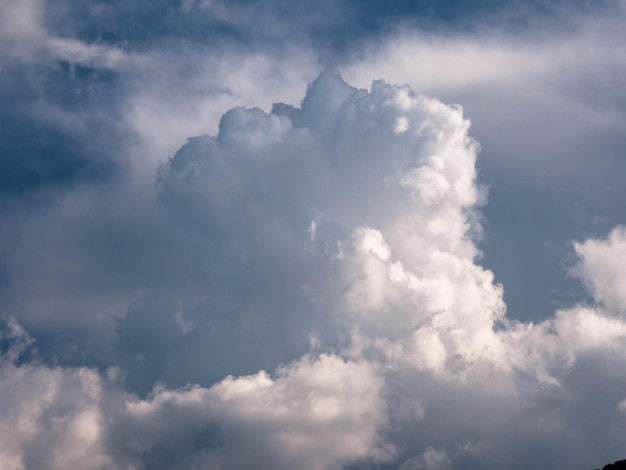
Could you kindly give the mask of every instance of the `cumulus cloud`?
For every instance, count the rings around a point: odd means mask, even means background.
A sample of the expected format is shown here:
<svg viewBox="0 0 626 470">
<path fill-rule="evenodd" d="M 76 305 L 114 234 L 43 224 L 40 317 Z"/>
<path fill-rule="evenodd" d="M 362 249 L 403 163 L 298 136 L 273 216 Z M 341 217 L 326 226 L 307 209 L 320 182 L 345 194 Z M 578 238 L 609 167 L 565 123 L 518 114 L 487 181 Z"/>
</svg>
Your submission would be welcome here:
<svg viewBox="0 0 626 470">
<path fill-rule="evenodd" d="M 366 363 L 348 362 L 334 355 L 323 354 L 318 357 L 306 357 L 278 369 L 274 380 L 264 371 L 248 377 L 229 377 L 209 389 L 196 387 L 181 391 L 157 390 L 146 400 L 129 401 L 126 405 L 128 414 L 140 429 L 136 436 L 149 449 L 175 448 L 179 443 L 171 442 L 179 432 L 186 433 L 190 425 L 199 427 L 212 425 L 215 441 L 196 455 L 180 455 L 187 466 L 195 459 L 211 468 L 222 465 L 240 468 L 309 468 L 314 469 L 341 468 L 344 463 L 359 459 L 387 460 L 392 454 L 392 449 L 382 445 L 377 435 L 386 423 L 386 408 L 382 395 L 383 383 L 373 367 Z"/>
<path fill-rule="evenodd" d="M 15 470 L 30 468 L 42 468 L 59 469 L 77 466 L 83 468 L 111 468 L 112 462 L 106 451 L 102 430 L 106 423 L 100 405 L 103 391 L 102 380 L 97 371 L 84 368 L 71 369 L 51 368 L 35 363 L 20 364 L 18 360 L 32 340 L 16 322 L 9 322 L 2 338 L 9 341 L 9 347 L 2 357 L 0 365 L 0 389 L 3 399 L 0 409 L 0 441 L 0 464 L 4 468 Z"/>
<path fill-rule="evenodd" d="M 556 6 L 557 15 L 524 16 L 524 2 L 511 1 L 512 23 L 499 13 L 485 17 L 479 1 L 468 30 L 451 20 L 444 34 L 429 19 L 446 16 L 446 5 L 393 7 L 343 2 L 240 4 L 200 0 L 173 2 L 0 2 L 0 67 L 3 71 L 0 192 L 11 195 L 0 203 L 0 310 L 9 321 L 1 336 L 0 383 L 0 466 L 8 468 L 356 468 L 482 469 L 597 466 L 619 458 L 626 445 L 625 395 L 624 245 L 623 210 L 623 141 L 624 11 L 620 1 L 586 9 Z M 565 290 L 559 277 L 567 254 L 577 260 Z M 340 71 L 357 89 L 328 72 L 304 88 L 325 66 Z M 490 205 L 476 176 L 490 184 Z M 432 93 L 452 106 L 411 91 Z M 426 32 L 408 26 L 418 17 Z M 477 168 L 478 143 L 484 148 Z M 396 23 L 396 11 L 408 15 Z"/>
<path fill-rule="evenodd" d="M 521 320 L 544 318 L 557 308 L 564 308 L 582 298 L 578 284 L 567 277 L 561 261 L 568 256 L 568 241 L 611 229 L 615 225 L 624 223 L 620 200 L 624 199 L 623 188 L 618 176 L 623 173 L 620 155 L 624 144 L 621 130 L 625 124 L 623 109 L 624 95 L 618 84 L 626 72 L 626 63 L 619 43 L 624 41 L 624 11 L 621 2 L 607 2 L 599 9 L 582 2 L 576 5 L 585 7 L 584 14 L 571 3 L 566 5 L 556 2 L 547 7 L 554 8 L 553 15 L 523 14 L 521 23 L 497 15 L 482 15 L 472 27 L 452 29 L 397 27 L 382 38 L 372 39 L 337 68 L 350 83 L 364 88 L 373 79 L 383 78 L 394 83 L 407 83 L 415 90 L 434 95 L 448 103 L 462 103 L 467 115 L 472 118 L 472 135 L 482 143 L 480 169 L 481 181 L 489 185 L 490 203 L 484 208 L 487 242 L 483 247 L 483 262 L 507 288 L 505 295 L 510 315 Z M 538 4 L 524 2 L 506 9 L 514 15 Z"/>
<path fill-rule="evenodd" d="M 369 90 L 354 88 L 335 75 L 323 74 L 311 84 L 299 108 L 279 102 L 269 111 L 235 107 L 222 116 L 216 136 L 195 136 L 158 169 L 154 204 L 131 202 L 107 219 L 135 240 L 127 256 L 112 248 L 129 272 L 119 273 L 119 266 L 90 249 L 98 238 L 59 255 L 76 281 L 104 266 L 113 274 L 99 284 L 121 295 L 109 317 L 107 338 L 115 344 L 109 376 L 89 367 L 56 366 L 21 359 L 31 340 L 13 323 L 8 338 L 23 349 L 7 349 L 0 384 L 14 400 L 3 411 L 8 428 L 24 423 L 2 455 L 11 468 L 80 466 L 84 468 L 139 468 L 158 464 L 171 467 L 336 469 L 351 465 L 365 468 L 385 462 L 403 468 L 524 468 L 531 462 L 557 463 L 563 449 L 574 447 L 566 462 L 588 462 L 623 448 L 623 417 L 614 411 L 622 408 L 624 379 L 613 371 L 625 360 L 626 325 L 618 314 L 623 303 L 618 286 L 605 282 L 619 277 L 624 242 L 621 228 L 605 239 L 575 244 L 584 278 L 598 305 L 574 305 L 539 323 L 513 321 L 506 316 L 502 288 L 480 263 L 478 212 L 485 196 L 476 181 L 477 144 L 469 135 L 470 124 L 460 108 L 414 93 L 410 88 L 375 81 Z M 68 200 L 77 222 L 98 233 L 97 218 L 87 217 L 78 200 Z M 585 406 L 600 399 L 599 416 L 591 416 Z M 619 394 L 592 385 L 603 379 Z M 112 197 L 103 189 L 102 208 Z M 145 223 L 129 222 L 137 212 Z M 128 262 L 132 260 L 152 259 L 150 264 Z M 146 243 L 152 230 L 157 241 Z"/>
<path fill-rule="evenodd" d="M 463 118 L 461 109 L 412 93 L 410 89 L 376 82 L 369 92 L 352 88 L 338 78 L 325 74 L 312 84 L 300 108 L 279 104 L 270 112 L 237 108 L 223 116 L 218 136 L 193 138 L 161 169 L 157 186 L 161 203 L 174 219 L 205 241 L 219 290 L 207 291 L 208 300 L 185 310 L 185 317 L 208 333 L 211 325 L 229 311 L 236 329 L 221 328 L 214 342 L 247 328 L 263 345 L 277 334 L 299 339 L 299 345 L 281 353 L 294 358 L 307 347 L 313 330 L 317 345 L 333 345 L 353 360 L 385 365 L 376 374 L 388 384 L 389 430 L 378 429 L 391 443 L 403 442 L 395 455 L 408 468 L 445 468 L 455 464 L 516 468 L 525 462 L 511 444 L 523 436 L 506 433 L 494 440 L 493 431 L 521 414 L 520 426 L 546 440 L 562 434 L 547 460 L 557 459 L 559 446 L 588 435 L 584 421 L 576 421 L 572 396 L 598 397 L 599 389 L 583 393 L 571 387 L 587 373 L 586 365 L 608 357 L 620 364 L 624 357 L 625 324 L 600 308 L 576 306 L 540 323 L 520 323 L 506 319 L 501 287 L 494 283 L 493 274 L 478 265 L 476 208 L 481 204 L 481 192 L 475 181 L 476 144 L 468 137 L 469 122 Z M 136 314 L 131 310 L 119 325 L 120 338 L 131 343 L 139 332 L 129 329 Z M 173 347 L 169 357 L 187 363 L 202 348 Z M 524 434 L 524 445 L 538 453 L 542 442 Z M 456 417 L 451 420 L 449 407 L 462 395 L 467 406 L 455 408 Z M 591 459 L 611 446 L 587 447 Z M 607 416 L 606 429 L 620 427 L 619 421 Z M 476 422 L 472 408 L 483 411 L 485 420 Z M 147 311 L 137 325 L 147 325 L 151 315 Z M 412 429 L 419 437 L 411 439 L 401 429 Z M 197 339 L 185 338 L 185 344 L 207 337 L 199 332 Z M 240 367 L 250 360 L 231 357 Z M 405 415 L 395 410 L 415 408 Z M 608 407 L 614 410 L 621 398 Z M 452 432 L 450 421 L 459 424 Z"/>
<path fill-rule="evenodd" d="M 450 108 L 433 99 L 414 95 L 409 89 L 376 82 L 370 92 L 354 89 L 338 78 L 324 74 L 311 86 L 300 109 L 282 104 L 276 105 L 271 113 L 237 108 L 223 115 L 218 136 L 192 138 L 160 172 L 157 186 L 161 202 L 172 218 L 202 242 L 208 283 L 205 290 L 206 300 L 188 307 L 184 314 L 197 328 L 176 347 L 190 352 L 189 342 L 197 342 L 215 328 L 215 319 L 230 318 L 220 332 L 209 333 L 217 341 L 232 344 L 228 337 L 246 328 L 265 350 L 268 339 L 278 335 L 288 338 L 270 348 L 284 348 L 281 354 L 291 358 L 305 350 L 311 330 L 331 345 L 338 345 L 357 323 L 363 331 L 377 332 L 385 322 L 391 337 L 422 322 L 446 323 L 452 330 L 460 317 L 463 331 L 482 345 L 481 331 L 504 313 L 500 288 L 491 284 L 492 275 L 472 263 L 478 252 L 469 234 L 473 227 L 469 215 L 481 197 L 474 183 L 476 146 L 466 133 L 469 125 L 458 108 Z M 150 309 L 132 309 L 119 325 L 120 340 L 141 355 L 133 338 L 143 327 L 144 321 L 135 322 L 134 318 L 151 318 Z M 410 124 L 402 134 L 396 134 L 394 122 L 404 116 Z M 174 323 L 174 313 L 162 312 Z M 313 222 L 316 237 L 309 234 Z"/>
<path fill-rule="evenodd" d="M 623 268 L 626 262 L 626 228 L 620 225 L 610 233 L 607 239 L 601 240 L 590 239 L 582 243 L 576 243 L 574 247 L 581 261 L 575 271 L 588 286 L 597 301 L 616 313 L 621 314 L 626 310 L 626 274 Z"/>
<path fill-rule="evenodd" d="M 313 469 L 340 468 L 343 463 L 356 459 L 387 460 L 394 451 L 379 440 L 378 431 L 386 426 L 386 407 L 383 397 L 383 383 L 372 366 L 364 362 L 347 361 L 333 355 L 308 356 L 277 370 L 274 379 L 262 371 L 252 376 L 226 379 L 210 388 L 192 387 L 175 391 L 157 387 L 147 399 L 141 400 L 122 391 L 115 382 L 117 371 L 111 370 L 103 378 L 97 371 L 87 368 L 49 367 L 37 362 L 19 363 L 18 359 L 32 341 L 18 324 L 11 322 L 5 332 L 10 345 L 1 360 L 0 385 L 3 395 L 0 458 L 3 468 L 19 470 L 28 468 L 63 469 L 73 466 L 88 469 L 121 468 L 143 468 L 149 466 L 194 468 L 200 465 L 206 468 L 309 468 Z"/>
</svg>

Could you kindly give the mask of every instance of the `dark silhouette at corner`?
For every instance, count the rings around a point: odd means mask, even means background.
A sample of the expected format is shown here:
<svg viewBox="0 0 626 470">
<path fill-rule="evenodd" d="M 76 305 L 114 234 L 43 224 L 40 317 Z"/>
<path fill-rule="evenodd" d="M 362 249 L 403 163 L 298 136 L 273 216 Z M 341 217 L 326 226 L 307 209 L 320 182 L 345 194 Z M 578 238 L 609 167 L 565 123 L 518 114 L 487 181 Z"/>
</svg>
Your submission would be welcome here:
<svg viewBox="0 0 626 470">
<path fill-rule="evenodd" d="M 626 470 L 626 460 L 621 460 L 613 463 L 614 464 L 609 464 L 603 467 L 601 470 Z M 595 470 L 599 470 L 601 469 L 597 469 Z"/>
</svg>

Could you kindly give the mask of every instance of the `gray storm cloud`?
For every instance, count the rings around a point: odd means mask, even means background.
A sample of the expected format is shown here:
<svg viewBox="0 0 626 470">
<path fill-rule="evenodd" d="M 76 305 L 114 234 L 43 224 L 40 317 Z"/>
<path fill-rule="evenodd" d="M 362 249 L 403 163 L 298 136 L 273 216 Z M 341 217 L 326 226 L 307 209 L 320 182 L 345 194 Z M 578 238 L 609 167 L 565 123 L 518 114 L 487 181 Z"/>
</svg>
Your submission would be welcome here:
<svg viewBox="0 0 626 470">
<path fill-rule="evenodd" d="M 478 468 L 583 467 L 615 457 L 624 446 L 626 382 L 620 373 L 626 358 L 626 323 L 623 318 L 622 261 L 626 244 L 623 228 L 617 228 L 607 239 L 590 240 L 574 245 L 580 260 L 577 270 L 597 302 L 593 305 L 574 305 L 537 324 L 506 319 L 502 286 L 495 284 L 493 274 L 479 265 L 480 209 L 485 193 L 476 183 L 477 146 L 461 109 L 378 80 L 369 91 L 353 88 L 339 77 L 324 73 L 309 87 L 300 108 L 277 103 L 269 114 L 259 109 L 233 108 L 222 117 L 217 136 L 192 137 L 158 172 L 151 226 L 170 236 L 144 253 L 162 261 L 149 265 L 157 277 L 172 278 L 172 285 L 160 280 L 141 290 L 115 326 L 117 364 L 107 369 L 48 365 L 36 360 L 35 343 L 15 321 L 8 324 L 2 339 L 7 344 L 1 366 L 0 463 L 3 468 L 246 468 L 289 469 L 388 468 L 421 469 Z"/>
</svg>

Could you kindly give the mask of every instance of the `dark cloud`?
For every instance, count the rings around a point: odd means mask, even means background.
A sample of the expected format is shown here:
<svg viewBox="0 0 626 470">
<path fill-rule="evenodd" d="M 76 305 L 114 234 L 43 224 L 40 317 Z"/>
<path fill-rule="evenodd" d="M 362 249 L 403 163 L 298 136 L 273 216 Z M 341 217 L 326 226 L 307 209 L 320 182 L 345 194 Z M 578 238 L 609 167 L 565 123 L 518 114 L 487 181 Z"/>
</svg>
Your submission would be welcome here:
<svg viewBox="0 0 626 470">
<path fill-rule="evenodd" d="M 4 105 L 1 111 L 1 118 L 4 124 L 0 130 L 1 174 L 0 189 L 5 199 L 13 196 L 28 197 L 30 193 L 40 194 L 49 189 L 62 189 L 86 181 L 96 183 L 111 177 L 116 170 L 115 152 L 119 150 L 119 138 L 112 139 L 120 133 L 112 121 L 112 116 L 94 114 L 94 108 L 114 114 L 111 89 L 117 86 L 113 74 L 62 62 L 56 64 L 36 66 L 25 70 L 11 68 L 5 71 L 6 80 L 0 92 Z"/>
<path fill-rule="evenodd" d="M 227 1 L 217 0 L 205 0 L 110 2 L 83 0 L 79 2 L 63 3 L 45 7 L 45 25 L 60 36 L 75 37 L 86 42 L 119 45 L 125 48 L 144 50 L 173 41 L 180 43 L 219 45 L 234 43 L 251 50 L 260 47 L 280 47 L 286 36 L 293 42 L 314 46 L 328 61 L 338 54 L 349 54 L 363 42 L 390 33 L 399 24 L 409 28 L 438 31 L 475 31 L 489 27 L 505 27 L 523 31 L 536 21 L 545 21 L 557 28 L 565 14 L 574 23 L 579 16 L 617 10 L 616 2 L 609 0 L 598 1 L 552 2 L 544 0 L 509 0 L 505 1 L 483 0 L 469 3 L 455 0 L 443 2 L 432 0 L 384 2 L 378 0 L 358 1 L 351 0 L 315 2 L 295 1 L 291 2 L 242 0 Z"/>
</svg>

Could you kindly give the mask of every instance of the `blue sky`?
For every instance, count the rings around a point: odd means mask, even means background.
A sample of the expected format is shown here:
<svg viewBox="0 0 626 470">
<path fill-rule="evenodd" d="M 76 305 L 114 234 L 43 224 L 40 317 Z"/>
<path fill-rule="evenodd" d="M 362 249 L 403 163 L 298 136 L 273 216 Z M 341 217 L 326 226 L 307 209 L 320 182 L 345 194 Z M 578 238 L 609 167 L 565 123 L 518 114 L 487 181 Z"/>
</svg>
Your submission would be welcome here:
<svg viewBox="0 0 626 470">
<path fill-rule="evenodd" d="M 447 469 L 597 467 L 625 456 L 626 384 L 621 374 L 626 356 L 626 236 L 625 189 L 626 57 L 623 52 L 626 5 L 620 1 L 525 1 L 273 2 L 207 0 L 100 2 L 94 1 L 0 0 L 0 308 L 3 324 L 0 393 L 8 398 L 0 407 L 0 466 L 8 468 L 162 468 Z"/>
</svg>

